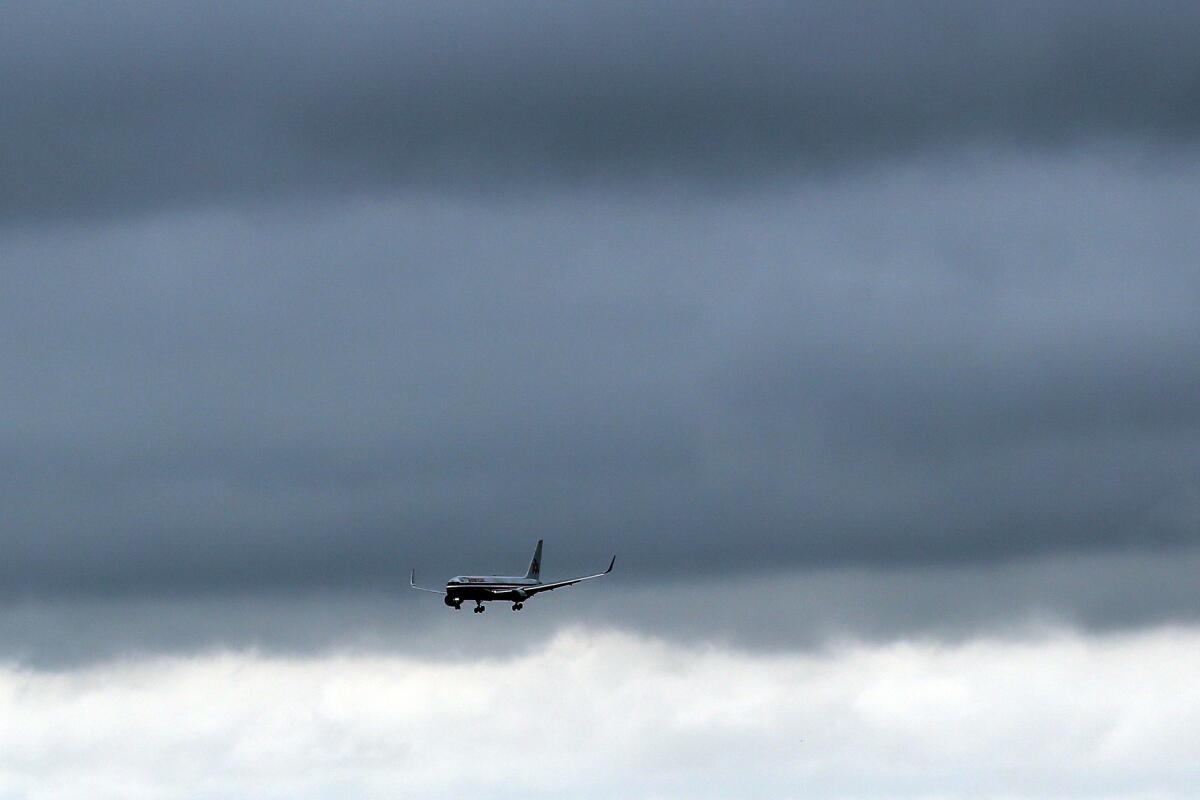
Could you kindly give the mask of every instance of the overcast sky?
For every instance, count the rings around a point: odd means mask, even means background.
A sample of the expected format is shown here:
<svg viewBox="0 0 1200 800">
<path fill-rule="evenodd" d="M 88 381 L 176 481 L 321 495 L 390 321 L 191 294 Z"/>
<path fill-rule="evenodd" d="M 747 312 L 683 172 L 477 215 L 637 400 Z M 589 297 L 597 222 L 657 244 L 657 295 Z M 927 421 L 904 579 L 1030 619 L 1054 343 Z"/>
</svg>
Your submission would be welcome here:
<svg viewBox="0 0 1200 800">
<path fill-rule="evenodd" d="M 859 678 L 903 697 L 947 670 L 966 683 L 909 701 L 922 737 L 944 703 L 998 703 L 997 663 L 1074 682 L 1094 657 L 1118 684 L 1138 662 L 1193 657 L 1200 615 L 1200 10 L 1193 3 L 440 2 L 7 4 L 0 12 L 0 457 L 0 707 L 8 717 L 73 718 L 93 692 L 147 692 L 129 702 L 180 709 L 175 693 L 223 693 L 237 673 L 313 692 L 346 671 L 369 682 L 444 668 L 485 693 L 481 650 L 532 676 L 520 694 L 565 670 L 593 688 L 560 691 L 581 726 L 601 724 L 606 682 L 629 659 L 681 688 L 622 734 L 651 744 L 664 724 L 685 762 L 765 736 L 809 742 L 810 707 L 738 728 L 737 715 L 811 689 L 829 715 L 851 717 L 800 772 L 775 766 L 769 747 L 756 768 L 781 797 L 806 777 L 817 796 L 1183 797 L 1195 767 L 1122 746 L 1155 740 L 1159 697 L 1076 721 L 1107 732 L 1014 781 L 988 750 L 1013 744 L 1011 729 L 974 732 L 959 761 L 979 766 L 980 784 L 945 780 L 949 751 L 899 755 L 870 733 Z M 60 761 L 55 737 L 0 751 L 0 797 L 87 796 L 103 763 L 112 797 L 382 796 L 406 785 L 399 774 L 336 748 L 386 734 L 351 701 L 347 727 L 282 741 L 225 785 L 93 747 Z M 590 573 L 619 555 L 612 578 L 532 601 L 523 613 L 457 614 L 404 586 L 410 567 L 430 585 L 462 572 L 522 572 L 536 538 L 546 538 L 545 577 Z M 660 752 L 600 786 L 606 795 L 741 797 L 736 761 L 673 777 Z M 754 696 L 729 717 L 692 708 L 726 663 Z M 334 756 L 320 776 L 262 777 L 259 762 L 288 774 L 312 747 Z M 200 725 L 168 745 L 180 760 L 215 758 Z M 534 796 L 572 785 L 569 769 L 552 778 L 496 772 Z M 1012 725 L 1036 727 L 1047 686 L 1019 692 Z M 418 783 L 432 791 L 468 751 L 448 747 Z M 1195 748 L 1200 697 L 1179 699 Z M 1116 763 L 1092 782 L 1071 783 L 1071 770 Z M 234 700 L 212 713 L 245 734 Z M 675 678 L 663 664 L 700 659 L 695 671 Z"/>
</svg>

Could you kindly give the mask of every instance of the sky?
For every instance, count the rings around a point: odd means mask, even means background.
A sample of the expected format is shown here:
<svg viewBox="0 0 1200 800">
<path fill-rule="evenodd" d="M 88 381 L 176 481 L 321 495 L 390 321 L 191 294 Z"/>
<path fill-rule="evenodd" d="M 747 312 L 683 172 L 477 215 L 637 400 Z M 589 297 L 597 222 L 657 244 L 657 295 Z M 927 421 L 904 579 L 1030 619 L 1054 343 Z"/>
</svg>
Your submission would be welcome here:
<svg viewBox="0 0 1200 800">
<path fill-rule="evenodd" d="M 1200 11 L 1191 3 L 371 2 L 355 3 L 41 3 L 0 8 L 0 410 L 0 798 L 369 798 L 505 788 L 528 796 L 741 797 L 749 790 L 817 798 L 1187 798 L 1200 777 L 1189 756 L 1200 744 L 1200 342 Z M 545 538 L 544 578 L 594 573 L 618 555 L 611 577 L 531 601 L 521 613 L 457 614 L 405 585 L 410 568 L 428 586 L 460 573 L 522 573 L 536 538 Z"/>
</svg>

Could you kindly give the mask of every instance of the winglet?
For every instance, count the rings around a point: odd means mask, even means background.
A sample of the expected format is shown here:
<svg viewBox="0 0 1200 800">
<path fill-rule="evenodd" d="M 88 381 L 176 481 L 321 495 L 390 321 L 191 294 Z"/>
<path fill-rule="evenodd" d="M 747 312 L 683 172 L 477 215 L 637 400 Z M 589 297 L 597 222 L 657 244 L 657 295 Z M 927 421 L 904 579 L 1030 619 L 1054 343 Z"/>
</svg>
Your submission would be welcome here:
<svg viewBox="0 0 1200 800">
<path fill-rule="evenodd" d="M 604 574 L 608 574 L 612 571 L 615 564 L 616 555 L 614 555 L 609 565 Z"/>
<path fill-rule="evenodd" d="M 417 586 L 415 583 L 415 569 L 410 572 L 410 587 L 414 589 L 434 593 L 445 595 L 447 593 L 443 590 L 433 589 Z"/>
</svg>

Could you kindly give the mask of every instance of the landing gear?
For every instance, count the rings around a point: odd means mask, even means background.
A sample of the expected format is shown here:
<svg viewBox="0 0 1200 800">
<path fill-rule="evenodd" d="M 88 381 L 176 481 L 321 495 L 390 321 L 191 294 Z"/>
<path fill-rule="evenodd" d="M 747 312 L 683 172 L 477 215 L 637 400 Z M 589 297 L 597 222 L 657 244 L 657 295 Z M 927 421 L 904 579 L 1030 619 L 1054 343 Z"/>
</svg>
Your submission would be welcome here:
<svg viewBox="0 0 1200 800">
<path fill-rule="evenodd" d="M 520 611 L 523 607 L 523 602 L 517 602 L 512 605 L 512 611 L 517 612 L 515 611 Z"/>
<path fill-rule="evenodd" d="M 485 608 L 481 602 L 477 602 L 476 606 L 473 610 L 474 613 L 483 613 L 485 610 Z"/>
</svg>

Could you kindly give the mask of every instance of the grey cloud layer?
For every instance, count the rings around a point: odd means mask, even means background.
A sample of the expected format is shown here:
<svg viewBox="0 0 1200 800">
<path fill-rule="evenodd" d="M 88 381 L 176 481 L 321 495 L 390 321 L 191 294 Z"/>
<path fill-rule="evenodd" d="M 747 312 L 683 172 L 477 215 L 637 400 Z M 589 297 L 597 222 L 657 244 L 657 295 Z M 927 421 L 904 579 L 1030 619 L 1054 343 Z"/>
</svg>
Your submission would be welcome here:
<svg viewBox="0 0 1200 800">
<path fill-rule="evenodd" d="M 585 571 L 620 553 L 621 594 L 585 593 L 545 615 L 765 645 L 816 641 L 834 629 L 872 635 L 957 632 L 1046 616 L 1101 628 L 1195 618 L 1197 588 L 1179 574 L 1200 546 L 1200 298 L 1197 147 L 1200 14 L 1189 4 L 878 5 L 440 3 L 435 4 L 6 6 L 0 18 L 0 222 L 0 416 L 0 628 L 9 654 L 52 661 L 106 650 L 235 641 L 297 648 L 389 633 L 397 583 L 415 565 L 433 582 L 452 572 L 520 568 L 533 538 L 546 537 L 549 573 Z M 761 611 L 775 587 L 815 610 L 829 631 Z M 691 592 L 717 579 L 732 593 L 716 601 Z M 677 613 L 682 606 L 704 612 L 702 630 Z M 438 632 L 420 615 L 404 631 Z M 138 620 L 127 636 L 111 620 Z"/>
<path fill-rule="evenodd" d="M 454 571 L 518 567 L 532 538 L 547 536 L 556 573 L 600 564 L 615 549 L 629 581 L 856 565 L 982 564 L 1024 557 L 1196 544 L 1200 530 L 1195 478 L 1200 465 L 1197 234 L 1188 211 L 1200 201 L 1194 169 L 1133 170 L 1111 152 L 1074 160 L 1009 160 L 911 166 L 869 177 L 726 199 L 574 192 L 518 202 L 402 199 L 309 211 L 207 212 L 7 237 L 2 254 L 10 284 L 0 307 L 5 375 L 3 584 L 6 595 L 59 596 L 392 586 L 411 564 Z"/>
<path fill-rule="evenodd" d="M 0 93 L 1 214 L 11 218 L 85 211 L 105 214 L 190 200 L 402 185 L 500 188 L 533 180 L 620 180 L 633 177 L 761 178 L 785 170 L 813 170 L 964 141 L 1061 143 L 1098 138 L 1141 138 L 1155 149 L 1195 140 L 1200 109 L 1200 15 L 1193 4 L 1069 3 L 1048 4 L 536 3 L 434 3 L 204 5 L 192 3 L 9 6 L 0 15 L 0 70 L 9 77 Z"/>
<path fill-rule="evenodd" d="M 436 597 L 408 591 L 401 581 L 387 589 L 250 591 L 188 596 L 90 598 L 86 601 L 68 597 L 4 605 L 0 618 L 0 662 L 13 661 L 38 669 L 68 669 L 80 664 L 169 651 L 192 654 L 217 649 L 252 649 L 303 657 L 324 651 L 403 652 L 448 662 L 473 659 L 481 650 L 499 658 L 536 649 L 562 629 L 622 630 L 683 643 L 701 641 L 743 653 L 818 651 L 849 640 L 884 643 L 902 640 L 969 641 L 983 634 L 1021 641 L 1051 631 L 1078 627 L 1103 636 L 1170 624 L 1195 624 L 1200 615 L 1200 548 L 1064 556 L 996 565 L 831 568 L 722 576 L 716 593 L 712 579 L 639 582 L 622 570 L 605 583 L 551 602 L 531 604 L 523 615 L 491 614 L 481 626 L 470 615 L 448 613 Z M 422 555 L 431 576 L 458 569 L 462 557 Z M 554 572 L 573 567 L 560 552 Z"/>
</svg>

